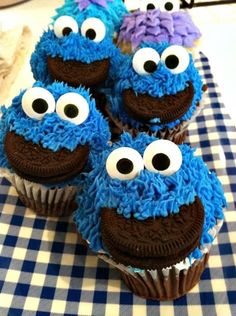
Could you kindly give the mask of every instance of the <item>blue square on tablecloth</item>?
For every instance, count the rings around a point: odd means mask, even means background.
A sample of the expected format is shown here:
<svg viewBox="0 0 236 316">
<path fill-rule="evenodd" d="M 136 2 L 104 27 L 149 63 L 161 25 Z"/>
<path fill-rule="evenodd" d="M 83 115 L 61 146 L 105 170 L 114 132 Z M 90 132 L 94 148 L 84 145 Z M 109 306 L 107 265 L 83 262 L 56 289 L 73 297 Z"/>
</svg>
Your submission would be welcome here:
<svg viewBox="0 0 236 316">
<path fill-rule="evenodd" d="M 58 276 L 60 272 L 60 265 L 58 264 L 50 264 L 52 263 L 48 264 L 47 272 L 46 273 L 47 275 L 51 275 Z"/>
<path fill-rule="evenodd" d="M 23 226 L 22 225 L 24 218 L 23 216 L 15 215 L 13 215 L 11 221 L 11 225 L 17 226 L 21 227 L 19 226 Z"/>
<path fill-rule="evenodd" d="M 25 207 L 25 206 L 19 198 L 18 198 L 16 202 L 16 205 L 21 207 Z"/>
<path fill-rule="evenodd" d="M 66 232 L 68 231 L 68 227 L 69 223 L 67 222 L 62 221 L 58 221 L 56 225 L 56 231 L 59 232 Z"/>
<path fill-rule="evenodd" d="M 226 267 L 222 267 L 224 276 L 225 280 L 226 279 L 236 278 L 236 267 L 234 266 L 228 266 Z M 236 297 L 235 298 L 236 300 Z"/>
<path fill-rule="evenodd" d="M 29 284 L 20 283 L 19 282 L 16 286 L 15 290 L 14 295 L 25 296 L 29 295 L 28 294 L 28 293 L 30 286 Z"/>
<path fill-rule="evenodd" d="M 132 305 L 133 303 L 133 294 L 130 292 L 121 292 L 120 295 L 120 304 L 125 305 Z"/>
<path fill-rule="evenodd" d="M 108 280 L 109 278 L 109 269 L 101 267 L 98 267 L 96 270 L 96 279 L 104 279 Z"/>
<path fill-rule="evenodd" d="M 54 287 L 50 287 L 44 286 L 42 290 L 41 295 L 40 297 L 44 299 L 51 299 L 51 301 L 54 297 L 55 293 L 55 289 Z"/>
<path fill-rule="evenodd" d="M 51 316 L 51 313 L 49 312 L 45 312 L 37 311 L 36 315 L 34 316 Z"/>
<path fill-rule="evenodd" d="M 45 219 L 37 218 L 36 218 L 34 222 L 33 227 L 35 229 L 41 229 L 41 230 L 45 228 L 46 221 Z"/>
<path fill-rule="evenodd" d="M 160 305 L 160 301 L 156 300 L 147 299 L 146 303 L 147 303 L 148 306 L 159 306 Z"/>
<path fill-rule="evenodd" d="M 53 242 L 51 250 L 52 253 L 63 253 L 64 248 L 65 244 L 62 242 Z"/>
<path fill-rule="evenodd" d="M 26 248 L 33 250 L 38 250 L 40 249 L 41 241 L 42 240 L 34 239 L 33 238 L 29 240 L 28 247 Z"/>
<path fill-rule="evenodd" d="M 0 280 L 0 293 L 1 293 L 4 283 L 4 281 Z"/>
<path fill-rule="evenodd" d="M 200 294 L 200 300 L 202 305 L 215 305 L 215 303 L 214 294 L 211 292 L 202 292 L 198 293 Z"/>
<path fill-rule="evenodd" d="M 25 312 L 21 309 L 14 308 L 10 308 L 8 314 L 8 316 L 19 316 L 23 315 L 23 312 Z"/>
<path fill-rule="evenodd" d="M 84 275 L 84 269 L 86 269 L 82 266 L 74 266 L 72 267 L 72 271 L 71 275 L 74 277 L 72 278 L 82 278 Z"/>
<path fill-rule="evenodd" d="M 227 243 L 223 243 L 225 244 L 220 244 L 218 245 L 220 252 L 221 255 L 227 255 L 232 254 L 232 249 L 231 244 Z"/>
<path fill-rule="evenodd" d="M 231 175 L 236 175 L 236 168 L 231 167 L 227 167 L 227 173 Z M 234 157 L 234 156 L 232 152 L 227 152 L 229 153 L 225 153 L 226 159 L 232 159 L 233 161 Z"/>
<path fill-rule="evenodd" d="M 229 299 L 229 304 L 236 304 L 236 291 L 227 291 L 228 301 Z"/>
<path fill-rule="evenodd" d="M 223 224 L 221 228 L 220 233 L 227 233 L 228 231 L 228 227 L 226 222 L 223 222 Z"/>
<path fill-rule="evenodd" d="M 105 291 L 95 291 L 94 293 L 93 302 L 99 304 L 106 304 L 107 298 L 107 292 Z"/>
<path fill-rule="evenodd" d="M 81 245 L 82 244 L 77 244 L 75 250 L 75 255 L 86 255 L 88 251 L 88 250 L 87 246 Z"/>
<path fill-rule="evenodd" d="M 32 273 L 33 272 L 35 268 L 36 262 L 31 261 L 27 260 L 26 259 L 23 263 L 21 270 L 24 272 L 28 272 Z"/>
<path fill-rule="evenodd" d="M 7 195 L 5 194 L 0 194 L 0 203 L 5 204 L 7 197 Z"/>
<path fill-rule="evenodd" d="M 18 239 L 16 236 L 7 235 L 5 238 L 4 243 L 3 242 L 4 246 L 15 247 L 17 242 L 17 238 Z"/>
<path fill-rule="evenodd" d="M 186 306 L 187 304 L 187 299 L 186 295 L 185 295 L 181 297 L 177 299 L 176 298 L 173 302 L 175 303 L 173 304 L 177 306 L 184 305 Z"/>
<path fill-rule="evenodd" d="M 201 280 L 210 280 L 211 278 L 210 273 L 210 269 L 207 267 L 206 267 L 203 272 L 201 276 Z"/>
<path fill-rule="evenodd" d="M 3 257 L 1 255 L 0 260 L 0 268 L 4 269 L 8 269 L 10 265 L 11 261 L 11 258 Z"/>
<path fill-rule="evenodd" d="M 70 289 L 68 290 L 67 301 L 74 302 L 79 302 L 81 297 L 81 290 L 77 289 Z"/>
</svg>

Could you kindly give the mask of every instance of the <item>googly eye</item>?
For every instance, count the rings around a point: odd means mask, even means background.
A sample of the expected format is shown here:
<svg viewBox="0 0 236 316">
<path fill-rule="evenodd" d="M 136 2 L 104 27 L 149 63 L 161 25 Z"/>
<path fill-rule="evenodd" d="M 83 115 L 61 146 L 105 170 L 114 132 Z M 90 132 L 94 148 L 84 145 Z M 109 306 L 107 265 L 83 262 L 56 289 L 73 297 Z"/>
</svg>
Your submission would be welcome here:
<svg viewBox="0 0 236 316">
<path fill-rule="evenodd" d="M 137 151 L 129 147 L 121 147 L 111 152 L 106 161 L 106 169 L 110 177 L 122 180 L 129 180 L 133 179 L 139 175 L 140 171 L 144 169 L 144 165 L 142 157 Z"/>
<path fill-rule="evenodd" d="M 168 12 L 170 13 L 179 11 L 180 7 L 180 5 L 179 0 L 161 0 L 160 3 L 160 11 L 164 12 Z"/>
<path fill-rule="evenodd" d="M 161 56 L 161 60 L 168 69 L 174 74 L 178 74 L 184 72 L 187 68 L 189 64 L 190 58 L 189 59 L 189 54 L 186 49 L 180 46 L 176 45 L 173 45 L 164 50 L 164 51 Z"/>
<path fill-rule="evenodd" d="M 89 114 L 89 106 L 87 101 L 84 97 L 79 94 L 71 92 L 61 96 L 58 100 L 56 104 L 56 111 L 58 115 L 59 115 L 61 119 L 69 121 L 77 125 L 79 125 L 83 123 L 87 118 Z"/>
<path fill-rule="evenodd" d="M 150 10 L 154 10 L 159 8 L 159 0 L 141 0 L 140 7 L 140 11 L 146 12 Z"/>
<path fill-rule="evenodd" d="M 96 18 L 87 18 L 83 23 L 81 27 L 81 32 L 82 36 L 86 37 L 91 40 L 97 43 L 101 42 L 105 37 L 106 35 L 106 28 L 104 24 L 100 19 Z"/>
<path fill-rule="evenodd" d="M 61 16 L 55 21 L 54 26 L 54 32 L 57 37 L 60 38 L 67 36 L 71 33 L 78 33 L 78 29 L 79 30 L 77 22 L 72 17 L 68 16 Z"/>
<path fill-rule="evenodd" d="M 53 95 L 47 90 L 43 88 L 39 87 L 35 87 L 28 89 L 24 94 L 22 98 L 22 108 L 26 115 L 32 119 L 41 120 L 47 113 L 51 113 L 55 111 L 55 101 Z"/>
<path fill-rule="evenodd" d="M 159 173 L 166 176 L 169 176 L 175 173 L 180 169 L 182 162 L 182 153 L 177 145 L 168 140 L 156 140 L 149 145 L 146 149 L 143 156 L 145 167 L 150 171 L 155 173 Z"/>
<path fill-rule="evenodd" d="M 140 75 L 149 75 L 155 72 L 157 68 L 158 64 L 160 60 L 160 57 L 157 51 L 151 48 L 145 47 L 147 48 L 142 48 L 140 49 L 134 54 L 132 62 L 133 67 L 136 73 Z"/>
</svg>

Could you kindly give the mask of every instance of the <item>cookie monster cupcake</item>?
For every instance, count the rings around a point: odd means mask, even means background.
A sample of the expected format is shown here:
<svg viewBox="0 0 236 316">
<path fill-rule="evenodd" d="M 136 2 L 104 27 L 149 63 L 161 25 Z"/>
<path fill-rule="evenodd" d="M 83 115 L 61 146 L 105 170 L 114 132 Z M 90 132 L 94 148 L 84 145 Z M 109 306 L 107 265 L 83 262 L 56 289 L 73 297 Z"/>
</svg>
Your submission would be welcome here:
<svg viewBox="0 0 236 316">
<path fill-rule="evenodd" d="M 99 12 L 101 20 L 104 22 L 111 36 L 111 37 L 115 37 L 116 33 L 120 30 L 121 23 L 122 25 L 123 18 L 128 12 L 127 8 L 122 0 L 65 0 L 64 5 L 56 10 L 58 14 L 54 18 L 54 20 L 63 15 L 71 16 L 75 17 L 80 15 L 84 17 L 88 17 L 95 16 Z"/>
<path fill-rule="evenodd" d="M 130 134 L 126 133 L 121 136 L 121 140 L 105 150 L 99 155 L 93 157 L 92 162 L 94 169 L 87 175 L 83 192 L 78 198 L 79 207 L 74 214 L 74 220 L 84 240 L 88 241 L 89 247 L 103 259 L 119 270 L 122 278 L 128 287 L 137 295 L 147 298 L 161 300 L 168 300 L 177 298 L 188 292 L 199 280 L 207 262 L 212 243 L 223 222 L 223 209 L 226 205 L 221 185 L 214 172 L 210 172 L 206 165 L 201 158 L 194 155 L 194 149 L 185 144 L 179 146 L 167 140 L 159 140 L 143 133 L 132 139 Z"/>
<path fill-rule="evenodd" d="M 40 82 L 36 82 L 33 87 L 20 93 L 13 101 L 10 108 L 2 107 L 2 118 L 0 122 L 0 163 L 1 171 L 13 185 L 16 189 L 23 203 L 41 215 L 54 216 L 62 216 L 69 215 L 75 208 L 75 195 L 77 191 L 77 179 L 83 170 L 89 170 L 89 154 L 94 151 L 98 152 L 102 150 L 110 139 L 110 135 L 107 122 L 96 109 L 94 100 L 90 98 L 89 91 L 82 88 L 75 89 L 61 83 L 56 83 L 46 86 Z"/>
<path fill-rule="evenodd" d="M 161 1 L 151 0 L 145 0 L 140 2 L 140 10 L 124 16 L 123 22 L 121 26 L 118 38 L 118 45 L 124 53 L 130 53 L 139 47 L 142 43 L 149 42 L 155 43 L 166 42 L 172 44 L 183 46 L 187 48 L 192 48 L 196 46 L 197 42 L 200 38 L 201 34 L 199 30 L 192 20 L 188 12 L 182 11 L 179 10 L 179 0 L 167 0 Z"/>
<path fill-rule="evenodd" d="M 201 109 L 200 104 L 203 93 L 206 89 L 196 68 L 192 56 L 183 47 L 176 45 L 170 45 L 166 43 L 147 43 L 130 56 L 126 55 L 122 62 L 116 69 L 116 80 L 112 95 L 109 96 L 109 102 L 107 106 L 107 115 L 110 121 L 113 137 L 116 140 L 121 132 L 128 131 L 134 136 L 141 132 L 145 132 L 160 138 L 168 139 L 178 144 L 182 143 L 186 136 L 188 126 Z"/>
</svg>

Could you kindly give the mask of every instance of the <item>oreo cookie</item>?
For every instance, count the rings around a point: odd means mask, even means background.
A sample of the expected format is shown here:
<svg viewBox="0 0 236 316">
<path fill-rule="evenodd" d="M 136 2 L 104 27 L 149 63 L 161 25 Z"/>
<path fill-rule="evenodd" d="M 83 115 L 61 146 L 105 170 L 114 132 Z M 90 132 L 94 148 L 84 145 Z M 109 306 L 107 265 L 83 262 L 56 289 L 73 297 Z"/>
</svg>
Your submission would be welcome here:
<svg viewBox="0 0 236 316">
<path fill-rule="evenodd" d="M 5 139 L 5 151 L 9 162 L 11 166 L 18 175 L 27 180 L 43 184 L 56 184 L 67 180 L 80 173 L 87 162 L 89 154 L 89 146 L 87 145 L 79 146 L 72 152 L 66 149 L 62 149 L 56 152 L 44 148 L 39 145 L 29 141 L 26 141 L 23 137 L 18 135 L 13 132 L 7 132 Z"/>
<path fill-rule="evenodd" d="M 109 59 L 99 60 L 88 64 L 73 60 L 69 60 L 65 61 L 59 57 L 48 57 L 47 59 L 48 71 L 52 78 L 57 81 L 64 82 L 74 87 L 79 87 L 81 84 L 88 87 L 97 85 L 105 81 L 108 77 L 110 65 Z"/>
<path fill-rule="evenodd" d="M 178 92 L 174 95 L 166 95 L 160 98 L 156 98 L 151 96 L 147 94 L 136 94 L 132 89 L 128 89 L 123 91 L 123 98 L 125 111 L 133 118 L 140 121 L 150 121 L 151 119 L 158 118 L 160 119 L 160 124 L 166 124 L 174 121 L 180 118 L 187 112 L 191 105 L 194 95 L 194 90 L 193 86 L 191 82 L 189 82 L 187 87 L 182 91 Z"/>
<path fill-rule="evenodd" d="M 173 265 L 179 262 L 185 258 L 198 246 L 204 222 L 204 209 L 200 200 L 197 196 L 191 205 L 183 205 L 178 214 L 174 214 L 167 217 L 150 218 L 142 221 L 138 220 L 133 217 L 127 219 L 121 215 L 117 214 L 116 209 L 103 208 L 101 214 L 101 234 L 103 243 L 114 260 L 125 265 L 143 269 L 162 269 Z"/>
</svg>

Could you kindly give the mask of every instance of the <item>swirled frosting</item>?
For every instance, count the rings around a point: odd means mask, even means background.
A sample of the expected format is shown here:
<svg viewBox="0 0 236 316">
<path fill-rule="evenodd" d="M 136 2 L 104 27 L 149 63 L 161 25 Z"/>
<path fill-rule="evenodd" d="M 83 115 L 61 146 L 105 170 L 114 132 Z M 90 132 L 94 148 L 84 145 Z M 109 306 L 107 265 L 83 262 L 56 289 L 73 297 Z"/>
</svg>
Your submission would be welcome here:
<svg viewBox="0 0 236 316">
<path fill-rule="evenodd" d="M 122 26 L 121 26 L 118 39 L 118 42 L 130 42 L 133 49 L 139 47 L 141 43 L 146 42 L 167 42 L 173 44 L 181 45 L 187 47 L 194 47 L 194 41 L 200 38 L 201 34 L 199 30 L 192 20 L 189 14 L 181 11 L 172 13 L 162 12 L 158 9 L 156 10 L 150 10 L 146 12 L 137 11 L 124 17 Z"/>
</svg>

